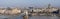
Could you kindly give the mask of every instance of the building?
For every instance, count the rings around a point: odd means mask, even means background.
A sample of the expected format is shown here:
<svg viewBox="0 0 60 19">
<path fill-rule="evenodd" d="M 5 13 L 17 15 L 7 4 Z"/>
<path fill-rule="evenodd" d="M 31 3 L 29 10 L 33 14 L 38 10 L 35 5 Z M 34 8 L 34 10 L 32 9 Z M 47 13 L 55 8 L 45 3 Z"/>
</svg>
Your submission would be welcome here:
<svg viewBox="0 0 60 19">
<path fill-rule="evenodd" d="M 10 13 L 15 14 L 21 13 L 21 9 L 20 9 L 15 8 L 11 10 L 12 12 Z"/>
<path fill-rule="evenodd" d="M 7 10 L 5 8 L 0 8 L 0 13 L 2 14 Z"/>
<path fill-rule="evenodd" d="M 14 14 L 18 14 L 21 13 L 21 9 L 13 8 L 11 9 L 0 9 L 0 13 L 3 14 L 12 14 L 10 15 Z"/>
</svg>

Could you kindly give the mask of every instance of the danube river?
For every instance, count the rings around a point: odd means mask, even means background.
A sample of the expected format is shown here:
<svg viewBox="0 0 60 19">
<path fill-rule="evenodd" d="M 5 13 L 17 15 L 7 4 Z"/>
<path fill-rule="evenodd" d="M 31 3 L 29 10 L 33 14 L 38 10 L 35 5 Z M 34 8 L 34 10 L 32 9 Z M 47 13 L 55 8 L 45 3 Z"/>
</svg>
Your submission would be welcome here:
<svg viewBox="0 0 60 19">
<path fill-rule="evenodd" d="M 29 19 L 60 19 L 60 17 L 56 16 L 33 16 L 29 17 Z M 12 16 L 10 17 L 8 16 L 0 16 L 0 19 L 23 19 L 23 16 L 14 16 L 16 17 Z"/>
<path fill-rule="evenodd" d="M 30 16 L 29 19 L 60 19 L 60 17 L 56 16 Z M 18 16 L 10 16 L 4 15 L 0 15 L 0 19 L 23 19 L 24 13 L 23 13 Z"/>
</svg>

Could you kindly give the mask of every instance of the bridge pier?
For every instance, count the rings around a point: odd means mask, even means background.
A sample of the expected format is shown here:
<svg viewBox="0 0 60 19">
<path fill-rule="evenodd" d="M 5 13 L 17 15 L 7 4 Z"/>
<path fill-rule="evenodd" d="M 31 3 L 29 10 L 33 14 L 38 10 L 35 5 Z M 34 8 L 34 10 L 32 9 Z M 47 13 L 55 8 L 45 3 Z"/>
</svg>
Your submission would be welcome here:
<svg viewBox="0 0 60 19">
<path fill-rule="evenodd" d="M 29 16 L 25 16 L 27 15 L 23 16 L 23 19 L 29 19 Z"/>
</svg>

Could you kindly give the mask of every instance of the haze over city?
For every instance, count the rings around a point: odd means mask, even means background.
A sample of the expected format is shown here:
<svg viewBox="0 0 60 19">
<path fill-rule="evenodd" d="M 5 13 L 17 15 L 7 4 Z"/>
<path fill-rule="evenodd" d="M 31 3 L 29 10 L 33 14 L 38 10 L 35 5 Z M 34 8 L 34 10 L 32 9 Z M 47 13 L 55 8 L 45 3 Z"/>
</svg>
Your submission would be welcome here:
<svg viewBox="0 0 60 19">
<path fill-rule="evenodd" d="M 47 7 L 47 6 L 50 2 L 51 6 L 58 7 L 60 7 L 60 0 L 0 0 L 0 7 L 17 7 L 15 6 L 23 8 L 24 7 L 31 7 L 29 6 L 38 7 Z"/>
</svg>

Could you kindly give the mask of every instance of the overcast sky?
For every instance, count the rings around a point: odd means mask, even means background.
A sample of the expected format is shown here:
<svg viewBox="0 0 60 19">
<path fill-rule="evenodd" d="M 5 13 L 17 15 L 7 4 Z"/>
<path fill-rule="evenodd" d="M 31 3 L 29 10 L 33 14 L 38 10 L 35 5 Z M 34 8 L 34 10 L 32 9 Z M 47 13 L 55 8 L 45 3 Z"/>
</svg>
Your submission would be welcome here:
<svg viewBox="0 0 60 19">
<path fill-rule="evenodd" d="M 15 6 L 22 7 L 31 7 L 29 6 L 38 7 L 48 7 L 46 6 L 50 3 L 52 6 L 56 7 L 60 7 L 60 0 L 0 0 L 0 7 L 17 7 Z"/>
</svg>

